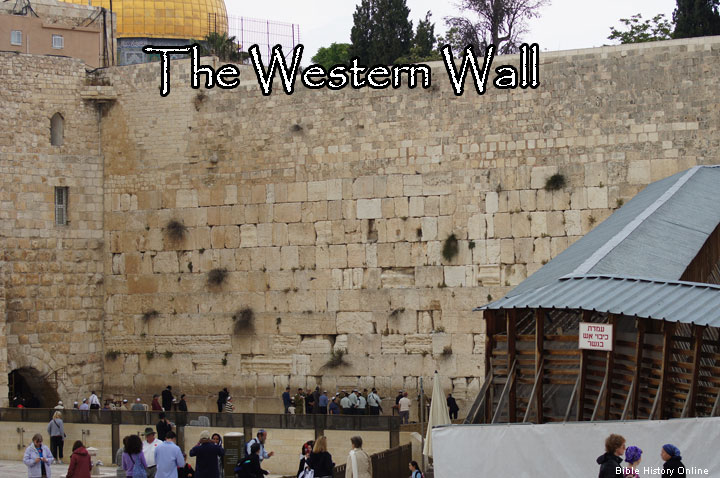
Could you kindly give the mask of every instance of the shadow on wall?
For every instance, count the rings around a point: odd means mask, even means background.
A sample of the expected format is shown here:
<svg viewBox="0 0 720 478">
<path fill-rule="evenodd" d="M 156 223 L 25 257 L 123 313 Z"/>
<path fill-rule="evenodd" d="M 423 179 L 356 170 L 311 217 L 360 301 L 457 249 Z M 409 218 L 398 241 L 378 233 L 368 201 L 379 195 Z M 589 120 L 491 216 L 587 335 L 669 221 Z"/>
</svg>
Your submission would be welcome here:
<svg viewBox="0 0 720 478">
<path fill-rule="evenodd" d="M 31 408 L 53 408 L 59 402 L 59 397 L 55 386 L 44 376 L 37 370 L 31 367 L 24 367 L 12 371 L 8 376 L 9 399 L 11 407 L 16 407 L 20 402 L 24 407 Z"/>
</svg>

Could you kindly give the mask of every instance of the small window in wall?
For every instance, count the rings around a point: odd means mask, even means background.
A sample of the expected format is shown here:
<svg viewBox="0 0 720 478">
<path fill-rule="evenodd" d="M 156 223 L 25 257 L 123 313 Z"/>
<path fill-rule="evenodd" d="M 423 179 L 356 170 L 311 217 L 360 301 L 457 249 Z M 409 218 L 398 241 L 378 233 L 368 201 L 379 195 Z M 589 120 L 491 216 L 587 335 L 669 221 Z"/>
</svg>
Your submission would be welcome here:
<svg viewBox="0 0 720 478">
<path fill-rule="evenodd" d="M 54 146 L 62 146 L 64 137 L 64 119 L 60 113 L 55 113 L 51 119 L 51 144 Z"/>
<path fill-rule="evenodd" d="M 55 187 L 55 221 L 56 225 L 67 225 L 68 221 L 67 217 L 68 209 L 67 207 L 68 203 L 68 187 Z"/>
<path fill-rule="evenodd" d="M 22 31 L 18 30 L 13 30 L 11 33 L 11 45 L 15 45 L 18 46 L 22 45 Z"/>
<path fill-rule="evenodd" d="M 52 48 L 55 49 L 63 49 L 64 47 L 64 39 L 62 35 L 52 35 Z"/>
</svg>

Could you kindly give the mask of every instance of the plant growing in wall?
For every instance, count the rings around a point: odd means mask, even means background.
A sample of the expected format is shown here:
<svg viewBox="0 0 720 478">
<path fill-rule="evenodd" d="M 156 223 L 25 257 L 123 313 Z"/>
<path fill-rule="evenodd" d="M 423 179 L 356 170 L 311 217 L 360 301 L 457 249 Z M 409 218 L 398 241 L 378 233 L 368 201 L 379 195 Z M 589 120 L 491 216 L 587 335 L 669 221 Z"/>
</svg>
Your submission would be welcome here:
<svg viewBox="0 0 720 478">
<path fill-rule="evenodd" d="M 151 360 L 155 358 L 155 352 L 151 350 L 147 350 L 145 354 L 146 354 L 146 358 L 149 360 Z"/>
<path fill-rule="evenodd" d="M 169 350 L 168 350 L 163 353 L 165 354 L 163 354 L 166 359 L 168 359 L 172 358 L 173 354 L 173 352 Z"/>
<path fill-rule="evenodd" d="M 234 330 L 236 334 L 239 334 L 246 331 L 252 330 L 254 326 L 254 319 L 255 317 L 253 309 L 249 307 L 245 307 L 235 312 L 232 317 L 234 324 Z"/>
<path fill-rule="evenodd" d="M 332 350 L 329 358 L 325 365 L 326 368 L 337 368 L 348 363 L 343 359 L 347 352 L 345 349 L 335 349 Z"/>
<path fill-rule="evenodd" d="M 405 310 L 404 306 L 403 308 L 397 308 L 393 310 L 390 314 L 390 317 L 395 318 L 397 317 L 405 311 Z"/>
<path fill-rule="evenodd" d="M 564 175 L 559 173 L 556 173 L 546 179 L 545 188 L 543 188 L 547 191 L 554 191 L 562 189 L 566 186 L 566 179 Z"/>
<path fill-rule="evenodd" d="M 159 312 L 155 309 L 151 309 L 144 312 L 142 316 L 143 320 L 146 322 L 150 321 L 150 320 L 159 316 Z"/>
<path fill-rule="evenodd" d="M 117 359 L 120 354 L 120 352 L 116 350 L 110 350 L 106 352 L 106 358 L 109 360 L 113 361 Z"/>
<path fill-rule="evenodd" d="M 442 253 L 443 256 L 446 261 L 452 261 L 457 255 L 459 251 L 458 240 L 453 232 L 445 241 L 443 246 Z"/>
<path fill-rule="evenodd" d="M 208 274 L 208 284 L 211 286 L 220 286 L 225 280 L 227 276 L 227 270 L 223 268 L 215 268 L 210 270 Z"/>
<path fill-rule="evenodd" d="M 181 222 L 175 219 L 171 219 L 167 224 L 165 228 L 165 231 L 168 238 L 173 241 L 181 241 L 185 236 L 187 229 L 185 225 Z"/>
</svg>

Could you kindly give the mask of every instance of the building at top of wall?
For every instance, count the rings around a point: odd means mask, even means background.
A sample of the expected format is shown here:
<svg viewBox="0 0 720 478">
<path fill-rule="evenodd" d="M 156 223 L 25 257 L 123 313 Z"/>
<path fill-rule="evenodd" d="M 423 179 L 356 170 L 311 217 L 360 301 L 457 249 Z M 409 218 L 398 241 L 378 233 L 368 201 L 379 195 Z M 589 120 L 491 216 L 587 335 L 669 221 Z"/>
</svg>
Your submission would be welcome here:
<svg viewBox="0 0 720 478">
<path fill-rule="evenodd" d="M 201 40 L 209 33 L 216 32 L 221 34 L 228 32 L 228 21 L 225 3 L 221 0 L 176 0 L 160 2 L 148 0 L 91 0 L 92 5 L 110 9 L 112 2 L 112 11 L 116 15 L 118 40 L 117 63 L 123 65 L 142 63 L 159 58 L 153 55 L 146 55 L 141 48 L 147 45 L 166 46 L 178 46 L 187 45 L 190 40 Z M 80 3 L 84 4 L 86 0 L 60 0 L 64 2 Z"/>
<path fill-rule="evenodd" d="M 113 27 L 113 16 L 106 9 L 83 5 L 70 4 L 53 0 L 26 0 L 22 2 L 4 2 L 0 4 L 0 50 L 37 55 L 63 56 L 80 59 L 93 68 L 109 66 L 114 64 Z"/>
</svg>

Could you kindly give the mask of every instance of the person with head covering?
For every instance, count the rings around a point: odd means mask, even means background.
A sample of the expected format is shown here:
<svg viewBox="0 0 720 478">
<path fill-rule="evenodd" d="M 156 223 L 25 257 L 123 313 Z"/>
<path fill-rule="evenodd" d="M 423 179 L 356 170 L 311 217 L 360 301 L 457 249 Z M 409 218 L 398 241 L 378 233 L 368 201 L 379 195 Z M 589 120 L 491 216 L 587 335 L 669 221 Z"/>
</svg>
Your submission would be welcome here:
<svg viewBox="0 0 720 478">
<path fill-rule="evenodd" d="M 152 399 L 151 406 L 151 410 L 154 411 L 162 411 L 163 409 L 161 405 L 159 400 L 159 396 L 156 394 L 154 394 Z"/>
<path fill-rule="evenodd" d="M 196 446 L 189 451 L 189 456 L 196 457 L 196 467 L 195 478 L 219 478 L 218 458 L 225 456 L 225 450 L 220 446 L 211 441 L 209 431 L 205 430 L 200 433 L 200 440 Z"/>
<path fill-rule="evenodd" d="M 217 433 L 213 433 L 211 437 L 211 441 L 217 445 L 223 448 L 223 444 L 221 435 Z M 220 478 L 224 478 L 224 457 L 218 457 L 219 475 Z"/>
<path fill-rule="evenodd" d="M 143 443 L 143 452 L 147 466 L 147 474 L 148 478 L 154 478 L 156 471 L 155 454 L 155 450 L 162 442 L 157 439 L 155 430 L 151 427 L 147 427 L 144 432 L 145 440 Z"/>
<path fill-rule="evenodd" d="M 638 470 L 638 466 L 641 460 L 642 451 L 639 447 L 631 446 L 626 449 L 625 454 L 625 461 L 630 465 L 625 468 L 624 475 L 625 478 L 639 478 Z"/>
<path fill-rule="evenodd" d="M 91 473 L 92 467 L 91 458 L 82 441 L 78 440 L 74 442 L 72 449 L 72 453 L 69 467 L 65 478 L 91 478 Z"/>
<path fill-rule="evenodd" d="M 60 400 L 56 406 L 55 405 L 54 409 L 59 410 L 64 410 L 64 406 L 62 401 Z"/>
<path fill-rule="evenodd" d="M 312 451 L 315 441 L 311 440 L 302 445 L 301 452 L 301 456 L 298 471 L 296 476 L 300 476 L 307 469 L 305 468 L 309 469 L 309 465 L 307 465 L 307 461 Z"/>
<path fill-rule="evenodd" d="M 666 444 L 662 446 L 661 457 L 665 463 L 663 466 L 663 474 L 666 476 L 679 477 L 686 478 L 685 466 L 682 462 L 681 452 L 677 447 L 671 444 Z"/>
<path fill-rule="evenodd" d="M 233 403 L 233 400 L 231 396 L 228 396 L 226 401 L 224 405 L 224 412 L 227 413 L 233 413 L 235 409 L 235 407 Z"/>
<path fill-rule="evenodd" d="M 597 463 L 600 467 L 598 478 L 612 478 L 616 477 L 621 478 L 623 477 L 622 469 L 621 465 L 623 456 L 626 449 L 625 445 L 626 441 L 621 435 L 612 434 L 605 440 L 605 445 L 606 453 L 597 458 Z"/>
<path fill-rule="evenodd" d="M 66 436 L 64 429 L 64 425 L 61 413 L 59 410 L 54 412 L 52 420 L 48 423 L 47 430 L 50 437 L 50 447 L 53 456 L 57 458 L 57 463 L 62 464 L 64 440 Z"/>
<path fill-rule="evenodd" d="M 141 398 L 138 397 L 133 405 L 132 404 L 131 410 L 134 411 L 145 411 L 145 406 L 142 402 Z"/>
</svg>

